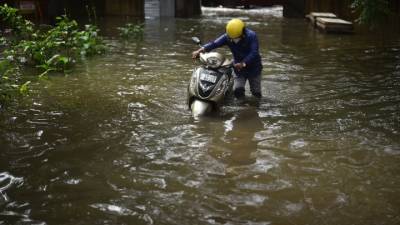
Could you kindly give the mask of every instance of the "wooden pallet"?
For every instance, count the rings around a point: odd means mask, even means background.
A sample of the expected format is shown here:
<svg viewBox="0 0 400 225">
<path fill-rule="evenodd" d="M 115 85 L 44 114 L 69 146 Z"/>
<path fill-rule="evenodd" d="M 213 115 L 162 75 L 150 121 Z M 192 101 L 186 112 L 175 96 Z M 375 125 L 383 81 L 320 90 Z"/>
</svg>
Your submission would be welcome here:
<svg viewBox="0 0 400 225">
<path fill-rule="evenodd" d="M 318 28 L 329 33 L 352 33 L 353 31 L 353 23 L 349 21 L 344 20 L 337 18 L 321 18 L 321 17 L 316 19 L 316 24 L 317 28 Z"/>
</svg>

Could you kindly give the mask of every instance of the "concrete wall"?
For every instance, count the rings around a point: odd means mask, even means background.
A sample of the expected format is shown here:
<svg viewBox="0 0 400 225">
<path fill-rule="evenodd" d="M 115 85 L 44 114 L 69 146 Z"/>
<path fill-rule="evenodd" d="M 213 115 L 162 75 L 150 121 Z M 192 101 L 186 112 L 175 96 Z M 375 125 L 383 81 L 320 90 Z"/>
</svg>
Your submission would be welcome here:
<svg viewBox="0 0 400 225">
<path fill-rule="evenodd" d="M 163 17 L 174 17 L 175 15 L 175 0 L 160 0 L 160 16 Z"/>
<path fill-rule="evenodd" d="M 149 18 L 160 17 L 160 0 L 145 0 L 144 5 L 144 13 L 146 18 Z"/>
<path fill-rule="evenodd" d="M 145 16 L 146 18 L 163 17 L 174 17 L 175 15 L 175 0 L 145 0 L 144 3 Z"/>
</svg>

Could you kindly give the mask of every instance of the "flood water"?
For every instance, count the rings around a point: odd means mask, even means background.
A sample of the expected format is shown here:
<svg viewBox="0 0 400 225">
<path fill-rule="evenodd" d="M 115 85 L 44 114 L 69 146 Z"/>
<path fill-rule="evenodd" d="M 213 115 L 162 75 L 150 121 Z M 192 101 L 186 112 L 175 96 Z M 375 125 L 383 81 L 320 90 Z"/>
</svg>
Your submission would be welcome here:
<svg viewBox="0 0 400 225">
<path fill-rule="evenodd" d="M 389 32 L 376 35 L 327 35 L 313 30 L 303 19 L 283 19 L 281 7 L 240 12 L 206 8 L 201 18 L 146 20 L 143 40 L 125 42 L 109 35 L 115 27 L 114 22 L 103 23 L 109 52 L 83 62 L 65 76 L 56 74 L 31 85 L 31 93 L 18 104 L 0 113 L 0 224 L 268 224 L 272 225 L 303 224 L 400 224 L 400 38 Z M 207 118 L 193 119 L 186 105 L 186 89 L 194 64 L 190 53 L 197 48 L 191 41 L 192 35 L 208 41 L 222 33 L 226 22 L 237 13 L 258 34 L 264 67 L 262 76 L 263 98 L 258 102 L 251 97 L 247 87 L 247 98 L 241 103 L 230 97 L 220 112 Z"/>
</svg>

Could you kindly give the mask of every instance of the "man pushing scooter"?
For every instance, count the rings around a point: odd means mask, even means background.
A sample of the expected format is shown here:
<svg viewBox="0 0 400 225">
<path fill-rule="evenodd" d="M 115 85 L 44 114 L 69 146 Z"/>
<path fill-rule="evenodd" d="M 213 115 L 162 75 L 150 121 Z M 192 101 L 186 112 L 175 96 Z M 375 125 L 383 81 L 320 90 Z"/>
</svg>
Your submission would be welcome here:
<svg viewBox="0 0 400 225">
<path fill-rule="evenodd" d="M 234 86 L 234 94 L 236 98 L 241 98 L 245 96 L 245 86 L 247 79 L 249 82 L 250 88 L 252 95 L 258 98 L 262 98 L 261 85 L 261 74 L 262 68 L 261 57 L 259 53 L 259 46 L 257 37 L 255 32 L 246 27 L 243 21 L 239 19 L 231 19 L 226 26 L 226 33 L 222 35 L 215 40 L 204 45 L 199 49 L 192 53 L 192 58 L 197 58 L 201 52 L 207 52 L 225 45 L 229 46 L 234 58 L 234 69 L 235 73 Z"/>
</svg>

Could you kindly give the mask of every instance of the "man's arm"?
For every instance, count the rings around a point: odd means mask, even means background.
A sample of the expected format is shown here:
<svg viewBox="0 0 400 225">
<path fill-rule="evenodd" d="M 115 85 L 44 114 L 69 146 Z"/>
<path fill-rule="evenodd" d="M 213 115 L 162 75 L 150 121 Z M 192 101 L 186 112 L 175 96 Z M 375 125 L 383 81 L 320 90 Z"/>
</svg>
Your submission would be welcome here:
<svg viewBox="0 0 400 225">
<path fill-rule="evenodd" d="M 202 52 L 206 52 L 210 51 L 214 49 L 222 46 L 225 45 L 228 40 L 228 39 L 225 33 L 224 35 L 222 35 L 215 40 L 204 45 L 199 49 L 193 52 L 192 54 L 192 58 L 197 58 L 200 53 Z"/>
<path fill-rule="evenodd" d="M 250 50 L 251 49 L 249 53 L 243 60 L 243 62 L 247 65 L 251 63 L 257 56 L 259 53 L 259 45 L 258 40 L 256 35 L 255 34 L 252 38 L 250 46 Z"/>
<path fill-rule="evenodd" d="M 215 40 L 204 45 L 203 46 L 204 50 L 207 52 L 220 47 L 226 44 L 228 40 L 227 36 L 228 35 L 224 34 L 222 35 Z"/>
</svg>

